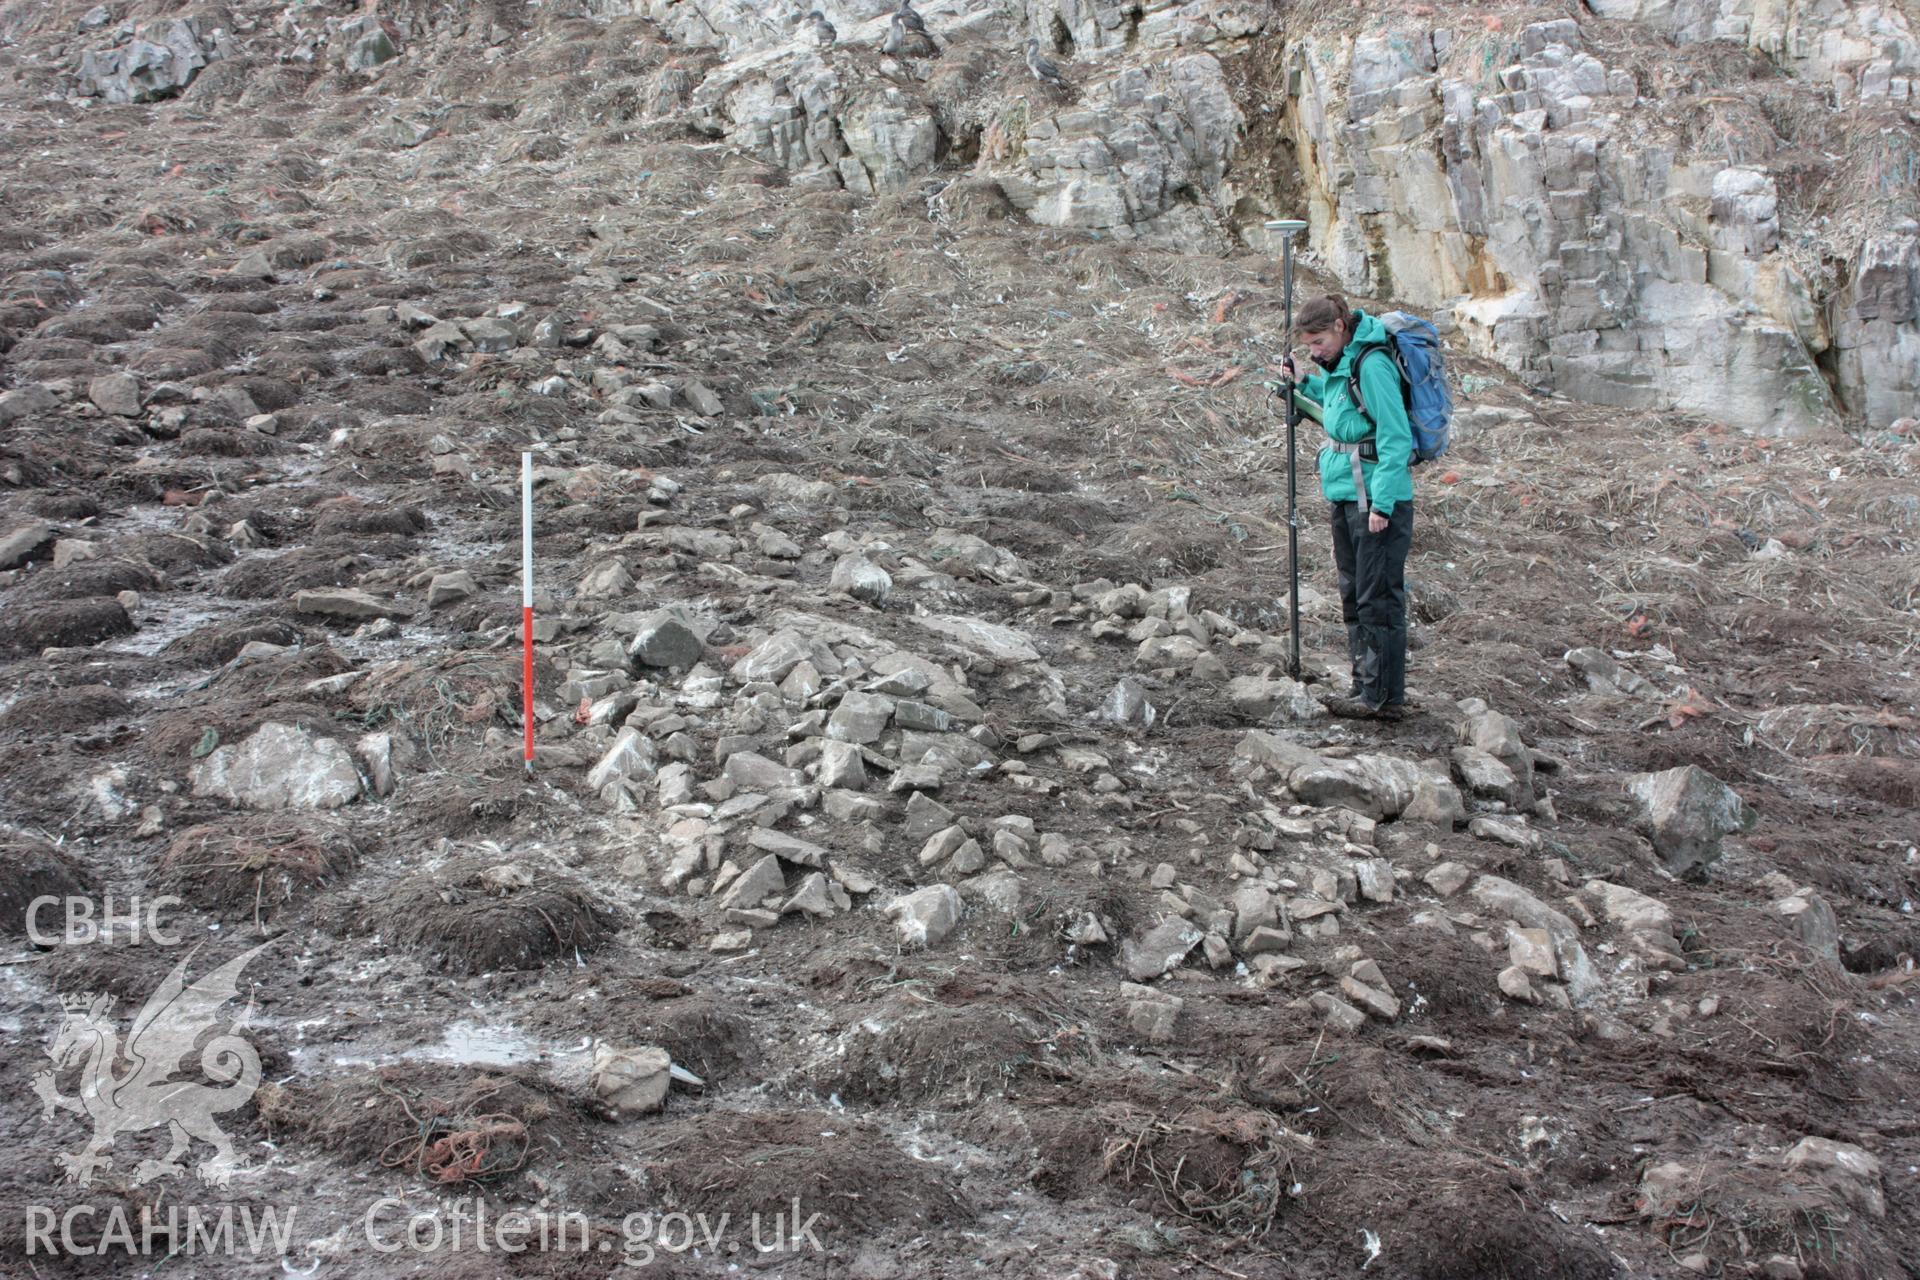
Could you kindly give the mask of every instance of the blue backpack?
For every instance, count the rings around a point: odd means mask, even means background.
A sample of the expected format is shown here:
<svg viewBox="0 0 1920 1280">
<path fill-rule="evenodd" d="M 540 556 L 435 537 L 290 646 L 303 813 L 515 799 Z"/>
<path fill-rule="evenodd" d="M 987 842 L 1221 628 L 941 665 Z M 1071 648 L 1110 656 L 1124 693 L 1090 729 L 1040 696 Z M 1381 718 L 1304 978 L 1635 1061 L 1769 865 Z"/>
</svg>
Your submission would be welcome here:
<svg viewBox="0 0 1920 1280">
<path fill-rule="evenodd" d="M 1352 387 L 1355 404 L 1371 423 L 1375 421 L 1360 398 L 1359 377 L 1361 363 L 1375 351 L 1390 351 L 1401 377 L 1404 401 L 1413 441 L 1413 464 L 1441 458 L 1449 446 L 1452 397 L 1445 381 L 1442 350 L 1437 329 L 1425 319 L 1397 310 L 1378 317 L 1391 336 L 1391 342 L 1370 344 L 1355 359 Z"/>
</svg>

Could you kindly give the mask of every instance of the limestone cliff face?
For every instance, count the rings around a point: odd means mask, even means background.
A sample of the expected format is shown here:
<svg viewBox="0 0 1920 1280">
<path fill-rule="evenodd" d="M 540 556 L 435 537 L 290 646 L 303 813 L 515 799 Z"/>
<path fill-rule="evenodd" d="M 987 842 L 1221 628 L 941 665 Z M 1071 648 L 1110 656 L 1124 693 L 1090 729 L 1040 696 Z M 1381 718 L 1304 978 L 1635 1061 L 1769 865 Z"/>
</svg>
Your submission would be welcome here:
<svg viewBox="0 0 1920 1280">
<path fill-rule="evenodd" d="M 1225 251 L 1237 239 L 1263 249 L 1262 218 L 1298 212 L 1311 222 L 1306 253 L 1350 290 L 1432 312 L 1467 344 L 1537 383 L 1586 402 L 1697 413 L 1762 433 L 1789 434 L 1852 416 L 1878 427 L 1920 406 L 1919 41 L 1900 7 L 1830 0 L 1590 0 L 1572 17 L 1503 28 L 1474 7 L 1384 6 L 1333 21 L 1325 8 L 1232 0 L 931 0 L 919 6 L 944 46 L 939 60 L 883 56 L 889 0 L 822 0 L 839 44 L 820 50 L 799 35 L 801 8 L 733 0 L 586 0 L 591 14 L 644 16 L 718 60 L 656 94 L 660 108 L 810 181 L 877 195 L 935 188 L 963 164 L 992 180 L 1019 214 L 1040 224 Z M 1050 90 L 1029 77 L 1019 55 L 1029 37 L 1062 64 L 1071 89 Z M 1648 69 L 1693 55 L 1698 64 L 1688 77 Z"/>
<path fill-rule="evenodd" d="M 1877 210 L 1861 200 L 1856 226 L 1783 226 L 1782 197 L 1768 161 L 1787 145 L 1691 146 L 1658 124 L 1672 112 L 1646 99 L 1634 74 L 1594 53 L 1579 23 L 1561 18 L 1509 33 L 1429 25 L 1292 41 L 1287 54 L 1289 108 L 1313 238 L 1334 273 L 1357 290 L 1451 312 L 1470 345 L 1554 389 L 1587 402 L 1698 413 L 1760 432 L 1795 433 L 1850 410 L 1877 426 L 1912 412 L 1920 394 L 1920 335 L 1915 306 L 1918 254 L 1910 188 Z M 1905 107 L 1920 53 L 1898 14 L 1874 5 L 1645 2 L 1594 6 L 1624 11 L 1678 39 L 1739 40 L 1810 81 L 1786 90 L 1824 113 L 1824 98 Z M 1900 135 L 1910 165 L 1916 132 L 1904 115 L 1889 121 L 1860 112 L 1861 124 Z M 1823 264 L 1811 248 L 1844 254 L 1825 290 L 1808 273 Z M 1613 40 L 1650 34 L 1608 30 Z"/>
</svg>

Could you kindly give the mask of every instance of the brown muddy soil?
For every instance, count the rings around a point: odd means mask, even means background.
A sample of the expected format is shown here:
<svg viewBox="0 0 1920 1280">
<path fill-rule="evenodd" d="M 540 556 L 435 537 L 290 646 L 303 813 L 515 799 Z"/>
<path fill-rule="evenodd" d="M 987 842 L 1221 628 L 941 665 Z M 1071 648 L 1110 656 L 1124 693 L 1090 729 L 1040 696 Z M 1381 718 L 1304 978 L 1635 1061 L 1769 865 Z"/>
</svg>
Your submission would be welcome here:
<svg viewBox="0 0 1920 1280">
<path fill-rule="evenodd" d="M 1459 824 L 1380 820 L 1304 804 L 1235 749 L 1270 721 L 1228 683 L 1287 668 L 1285 440 L 1259 382 L 1282 325 L 1276 266 L 1246 253 L 1193 254 L 1030 227 L 972 189 L 959 155 L 923 189 L 871 199 L 800 184 L 689 127 L 677 93 L 712 53 L 668 44 L 651 24 L 502 4 L 379 6 L 409 24 L 406 55 L 369 75 L 279 56 L 273 5 L 225 5 L 255 33 L 176 100 L 118 107 L 68 97 L 85 3 L 1 4 L 0 382 L 49 387 L 52 405 L 0 425 L 0 534 L 44 521 L 56 548 L 0 575 L 0 1152 L 0 1275 L 166 1277 L 608 1275 L 1539 1278 L 1920 1275 L 1920 1031 L 1913 1004 L 1920 786 L 1913 437 L 1756 441 L 1716 426 L 1543 399 L 1464 354 L 1456 451 L 1418 478 L 1409 720 L 1291 727 L 1321 757 L 1447 762 L 1476 697 L 1522 727 L 1542 807 L 1471 795 Z M 137 1182 L 166 1132 L 128 1129 L 86 1187 L 62 1179 L 92 1127 L 71 1109 L 43 1117 L 35 1077 L 96 992 L 121 1036 L 182 957 L 195 978 L 261 945 L 226 1008 L 259 1061 L 257 1092 L 220 1120 L 242 1165 L 224 1186 L 199 1181 L 200 1139 L 179 1170 Z M 1623 778 L 1695 763 L 1735 788 L 1760 816 L 1702 876 L 1676 880 L 1634 829 Z M 1504 996 L 1507 917 L 1445 884 L 1444 865 L 1511 881 L 1568 916 L 1599 980 L 1580 1000 Z M 1283 967 L 1260 967 L 1240 936 L 1135 990 L 1124 952 L 1178 907 L 1200 925 L 1255 881 L 1298 905 Z M 235 803 L 204 779 L 267 724 L 338 745 L 352 802 L 326 809 Z M 860 756 L 866 787 L 821 794 L 825 715 L 881 677 L 959 715 L 949 729 L 891 727 Z M 774 834 L 818 845 L 847 904 L 765 917 L 722 901 Z M 1301 456 L 1302 645 L 1314 677 L 1343 664 L 1325 509 Z M 193 1253 L 180 1231 L 128 1248 L 113 1214 L 297 1211 L 286 1242 Z M 520 452 L 538 459 L 536 761 L 521 767 L 518 516 Z M 612 1110 L 595 1084 L 596 1051 L 646 1045 L 683 1069 L 657 1114 Z M 1657 963 L 1580 891 L 1598 879 L 1664 902 L 1679 952 Z M 629 661 L 640 614 L 681 604 L 705 626 L 691 671 Z M 579 1225 L 513 1258 L 449 1238 L 476 1206 Z M 906 943 L 886 904 L 952 881 L 966 909 L 931 948 Z M 1399 1007 L 1343 1031 L 1314 1002 L 1372 961 Z M 1786 1159 L 1808 1137 L 1856 1145 L 1879 1162 L 1871 1179 Z M 435 319 L 514 330 L 506 350 L 419 349 Z M 1093 603 L 1125 584 L 1192 592 L 1181 620 Z M 831 589 L 836 562 L 855 549 L 892 576 L 881 604 Z M 735 669 L 783 629 L 808 636 L 808 659 L 762 680 Z M 929 838 L 957 824 L 984 859 L 966 873 L 922 861 Z M 1606 650 L 1646 691 L 1597 690 L 1565 657 Z M 96 408 L 91 380 L 125 371 L 140 387 L 135 417 Z M 651 762 L 609 787 L 595 772 L 629 726 Z M 1832 909 L 1831 952 L 1777 907 L 1800 893 Z M 1156 708 L 1150 723 L 1100 714 L 1123 677 Z M 901 784 L 928 745 L 956 761 L 935 790 Z M 938 628 L 950 616 L 1005 626 L 1023 652 Z M 35 1248 L 32 1223 L 80 1207 L 60 1252 Z M 27 908 L 46 895 L 96 904 L 74 924 Z M 1522 821 L 1534 842 L 1516 848 L 1466 818 Z M 1385 859 L 1389 892 L 1356 894 L 1355 865 Z M 1198 657 L 1151 648 L 1193 619 Z M 331 613 L 297 594 L 364 592 Z M 788 891 L 818 868 L 782 854 Z M 112 5 L 115 24 L 175 6 Z"/>
</svg>

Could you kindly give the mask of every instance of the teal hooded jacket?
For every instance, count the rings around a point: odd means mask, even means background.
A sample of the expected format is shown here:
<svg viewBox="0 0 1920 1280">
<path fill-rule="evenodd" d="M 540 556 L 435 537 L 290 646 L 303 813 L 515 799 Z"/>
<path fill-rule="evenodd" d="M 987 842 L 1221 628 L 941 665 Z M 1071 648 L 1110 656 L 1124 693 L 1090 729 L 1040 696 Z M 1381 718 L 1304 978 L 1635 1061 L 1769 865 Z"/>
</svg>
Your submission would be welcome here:
<svg viewBox="0 0 1920 1280">
<path fill-rule="evenodd" d="M 1359 322 L 1333 369 L 1308 375 L 1298 384 L 1303 410 L 1320 421 L 1331 441 L 1353 445 L 1373 437 L 1377 459 L 1360 462 L 1370 507 L 1389 518 L 1398 503 L 1413 500 L 1411 469 L 1413 439 L 1405 408 L 1401 374 L 1390 349 L 1366 359 L 1361 369 L 1361 397 L 1372 417 L 1371 422 L 1355 402 L 1351 388 L 1355 361 L 1367 348 L 1391 343 L 1391 335 L 1377 318 L 1358 311 Z M 1319 450 L 1318 465 L 1323 495 L 1332 503 L 1357 501 L 1351 456 L 1330 444 Z"/>
</svg>

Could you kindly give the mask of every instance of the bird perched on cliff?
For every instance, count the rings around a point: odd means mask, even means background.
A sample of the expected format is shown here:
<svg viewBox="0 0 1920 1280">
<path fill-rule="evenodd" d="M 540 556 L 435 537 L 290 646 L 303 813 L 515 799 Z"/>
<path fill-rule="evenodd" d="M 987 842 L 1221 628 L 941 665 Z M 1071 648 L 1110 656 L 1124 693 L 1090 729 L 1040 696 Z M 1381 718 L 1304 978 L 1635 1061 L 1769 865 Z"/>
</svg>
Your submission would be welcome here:
<svg viewBox="0 0 1920 1280">
<path fill-rule="evenodd" d="M 892 19 L 901 24 L 907 32 L 921 37 L 931 44 L 932 37 L 922 18 L 913 7 L 910 0 L 900 0 Z"/>
<path fill-rule="evenodd" d="M 808 12 L 801 21 L 803 37 L 822 50 L 832 49 L 837 41 L 837 30 L 818 9 Z"/>
<path fill-rule="evenodd" d="M 1057 65 L 1041 53 L 1039 42 L 1036 38 L 1029 38 L 1026 44 L 1026 61 L 1028 69 L 1037 80 L 1048 87 L 1063 90 L 1070 88 Z"/>
<path fill-rule="evenodd" d="M 882 53 L 910 57 L 937 58 L 941 53 L 920 17 L 908 4 L 903 3 L 901 8 L 890 15 L 888 32 L 882 44 Z"/>
</svg>

